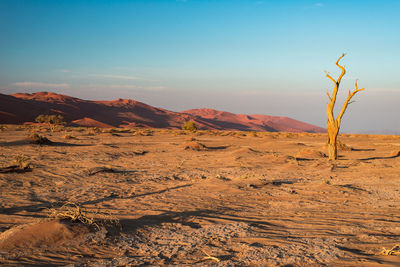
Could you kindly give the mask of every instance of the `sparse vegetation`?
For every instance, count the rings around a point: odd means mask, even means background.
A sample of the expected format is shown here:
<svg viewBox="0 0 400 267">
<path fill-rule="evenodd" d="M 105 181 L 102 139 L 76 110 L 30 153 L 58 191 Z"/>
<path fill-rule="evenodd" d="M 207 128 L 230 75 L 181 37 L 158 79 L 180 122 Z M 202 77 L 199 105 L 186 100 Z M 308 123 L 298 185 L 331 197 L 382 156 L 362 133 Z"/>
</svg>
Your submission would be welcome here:
<svg viewBox="0 0 400 267">
<path fill-rule="evenodd" d="M 93 218 L 89 217 L 78 204 L 69 202 L 68 202 L 59 208 L 55 209 L 54 208 L 49 210 L 50 214 L 48 216 L 51 218 L 55 218 L 65 220 L 69 220 L 73 222 L 79 222 L 85 224 L 85 225 L 94 226 L 99 229 L 98 225 Z"/>
<path fill-rule="evenodd" d="M 59 126 L 62 126 L 66 124 L 65 120 L 64 122 L 64 117 L 61 115 L 40 115 L 36 117 L 35 121 L 39 123 L 41 123 L 48 124 L 50 128 L 51 131 L 60 130 L 63 128 Z"/>
<path fill-rule="evenodd" d="M 192 120 L 188 120 L 190 121 L 186 121 L 182 126 L 182 130 L 191 131 L 191 132 L 195 132 L 199 129 L 198 128 L 194 121 Z"/>
<path fill-rule="evenodd" d="M 28 158 L 22 154 L 18 154 L 20 155 L 15 156 L 10 166 L 0 168 L 0 173 L 8 173 L 19 172 L 23 172 L 31 170 L 31 165 L 29 161 L 28 163 Z"/>
<path fill-rule="evenodd" d="M 141 129 L 136 131 L 132 134 L 135 136 L 152 136 L 154 133 L 154 131 L 150 129 Z"/>
<path fill-rule="evenodd" d="M 51 144 L 52 142 L 47 137 L 40 135 L 37 133 L 31 133 L 28 138 L 30 142 L 30 143 L 35 144 L 43 145 L 44 144 Z"/>
<path fill-rule="evenodd" d="M 189 142 L 184 145 L 184 149 L 186 150 L 190 150 L 199 151 L 207 150 L 207 148 L 204 144 L 200 143 L 197 141 L 191 141 Z"/>
<path fill-rule="evenodd" d="M 64 139 L 76 139 L 76 137 L 70 134 L 66 134 L 65 136 L 64 134 Z"/>
<path fill-rule="evenodd" d="M 28 158 L 22 154 L 18 154 L 20 155 L 15 156 L 13 161 L 12 164 L 18 166 L 19 169 L 24 170 L 30 168 L 30 163 L 26 160 L 28 160 Z"/>
<path fill-rule="evenodd" d="M 355 89 L 352 93 L 350 89 L 347 98 L 344 103 L 340 112 L 336 119 L 335 118 L 333 112 L 336 101 L 338 91 L 340 83 L 342 78 L 346 72 L 344 66 L 340 65 L 339 62 L 346 54 L 342 54 L 342 56 L 337 60 L 336 65 L 341 69 L 341 73 L 337 80 L 333 79 L 327 71 L 325 76 L 330 79 L 334 84 L 334 88 L 333 92 L 331 96 L 327 90 L 327 95 L 330 101 L 327 105 L 327 109 L 326 110 L 328 118 L 327 122 L 328 136 L 329 137 L 328 142 L 329 160 L 337 160 L 338 156 L 338 147 L 337 140 L 341 124 L 341 120 L 353 96 L 358 92 L 364 90 L 364 88 L 358 89 L 357 80 L 355 82 Z"/>
<path fill-rule="evenodd" d="M 400 255 L 400 245 L 398 244 L 397 244 L 390 249 L 387 249 L 383 247 L 381 251 L 378 253 L 376 254 L 379 255 L 387 256 L 392 255 Z"/>
<path fill-rule="evenodd" d="M 35 121 L 39 123 L 44 123 L 56 125 L 63 125 L 67 123 L 64 121 L 64 117 L 61 115 L 40 115 L 36 117 Z"/>
</svg>

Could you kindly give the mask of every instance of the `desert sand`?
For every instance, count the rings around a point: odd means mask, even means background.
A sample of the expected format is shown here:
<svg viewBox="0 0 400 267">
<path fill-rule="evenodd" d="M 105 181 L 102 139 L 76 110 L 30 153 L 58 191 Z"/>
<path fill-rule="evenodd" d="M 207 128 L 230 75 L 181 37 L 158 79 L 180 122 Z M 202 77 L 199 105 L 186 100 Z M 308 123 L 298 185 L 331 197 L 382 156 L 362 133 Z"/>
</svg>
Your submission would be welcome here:
<svg viewBox="0 0 400 267">
<path fill-rule="evenodd" d="M 291 133 L 201 131 L 194 133 L 177 130 L 147 129 L 106 129 L 62 128 L 52 132 L 44 127 L 39 133 L 54 143 L 40 145 L 31 143 L 26 139 L 30 132 L 39 130 L 26 126 L 8 126 L 0 132 L 0 165 L 3 171 L 0 176 L 0 265 L 22 265 L 119 266 L 131 265 L 296 266 L 381 266 L 400 265 L 399 256 L 376 255 L 384 248 L 390 248 L 400 241 L 400 215 L 398 207 L 400 195 L 400 136 L 340 135 L 341 146 L 339 161 L 330 161 L 325 157 L 327 134 Z M 94 220 L 87 224 L 49 217 L 52 213 L 64 210 L 66 202 L 81 207 L 86 217 Z M 31 167 L 24 170 L 6 169 L 17 156 L 23 154 Z"/>
</svg>

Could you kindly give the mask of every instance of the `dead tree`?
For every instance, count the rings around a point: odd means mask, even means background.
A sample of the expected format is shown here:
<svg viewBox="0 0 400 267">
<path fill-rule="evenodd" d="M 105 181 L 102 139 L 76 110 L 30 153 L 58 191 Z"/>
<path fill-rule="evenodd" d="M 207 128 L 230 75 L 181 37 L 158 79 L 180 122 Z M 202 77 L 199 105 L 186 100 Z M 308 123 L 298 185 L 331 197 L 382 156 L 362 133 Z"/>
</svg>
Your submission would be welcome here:
<svg viewBox="0 0 400 267">
<path fill-rule="evenodd" d="M 336 119 L 335 118 L 333 113 L 339 87 L 342 78 L 346 72 L 344 67 L 339 64 L 339 61 L 345 56 L 344 52 L 341 57 L 337 60 L 336 65 L 341 69 L 341 73 L 336 81 L 333 79 L 327 71 L 325 76 L 330 79 L 334 84 L 334 90 L 331 97 L 328 90 L 327 93 L 330 101 L 327 105 L 327 109 L 326 110 L 328 119 L 327 120 L 327 125 L 329 140 L 328 139 L 329 160 L 337 160 L 338 156 L 337 151 L 337 139 L 341 124 L 342 118 L 353 96 L 358 92 L 364 90 L 364 88 L 358 89 L 357 80 L 355 82 L 355 89 L 352 93 L 350 89 L 346 100 L 343 105 L 341 110 Z"/>
</svg>

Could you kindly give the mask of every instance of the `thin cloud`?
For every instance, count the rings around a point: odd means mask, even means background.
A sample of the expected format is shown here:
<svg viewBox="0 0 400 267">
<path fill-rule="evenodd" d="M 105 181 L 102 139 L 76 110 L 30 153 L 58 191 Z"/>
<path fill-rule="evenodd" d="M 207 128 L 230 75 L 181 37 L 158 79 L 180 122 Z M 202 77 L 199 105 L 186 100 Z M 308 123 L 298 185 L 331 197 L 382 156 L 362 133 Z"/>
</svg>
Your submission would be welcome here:
<svg viewBox="0 0 400 267">
<path fill-rule="evenodd" d="M 58 89 L 69 88 L 70 86 L 69 84 L 61 83 L 52 83 L 34 82 L 17 82 L 12 84 L 12 85 L 17 87 L 34 88 L 54 88 Z"/>
<path fill-rule="evenodd" d="M 305 9 L 316 9 L 324 7 L 324 4 L 320 2 L 316 2 L 318 3 L 315 3 L 309 6 L 306 6 Z"/>
<path fill-rule="evenodd" d="M 94 89 L 92 88 L 99 89 L 136 89 L 139 87 L 135 85 L 126 85 L 112 84 L 108 85 L 100 84 L 89 84 L 88 85 L 84 85 L 80 86 L 83 88 L 87 88 Z"/>
<path fill-rule="evenodd" d="M 118 75 L 108 74 L 89 74 L 89 76 L 105 78 L 113 79 L 128 80 L 142 80 L 141 78 L 133 76 Z"/>
<path fill-rule="evenodd" d="M 129 89 L 133 89 L 151 91 L 162 91 L 167 88 L 164 86 L 145 86 L 131 85 L 125 84 L 127 85 L 115 84 L 107 84 L 109 85 L 101 84 L 90 84 L 86 85 L 81 85 L 80 88 L 85 89 L 102 89 L 100 90 L 114 89 L 118 90 L 119 89 L 124 90 Z"/>
</svg>

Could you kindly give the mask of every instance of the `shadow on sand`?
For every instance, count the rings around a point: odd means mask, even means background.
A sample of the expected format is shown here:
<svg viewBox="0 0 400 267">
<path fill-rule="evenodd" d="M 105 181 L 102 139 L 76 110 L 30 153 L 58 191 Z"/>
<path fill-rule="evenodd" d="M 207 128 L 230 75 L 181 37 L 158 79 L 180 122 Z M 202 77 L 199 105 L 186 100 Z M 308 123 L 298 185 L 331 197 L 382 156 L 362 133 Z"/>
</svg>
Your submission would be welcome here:
<svg viewBox="0 0 400 267">
<path fill-rule="evenodd" d="M 16 140 L 18 141 L 4 142 L 0 142 L 0 146 L 6 147 L 17 146 L 31 145 L 36 146 L 46 146 L 71 147 L 77 147 L 90 146 L 94 146 L 91 144 L 75 144 L 63 142 L 53 142 L 42 144 L 37 144 L 33 143 L 28 140 Z"/>
<path fill-rule="evenodd" d="M 62 206 L 69 201 L 50 202 L 37 199 L 36 201 L 41 202 L 40 204 L 37 204 L 22 206 L 8 208 L 4 208 L 0 209 L 0 213 L 7 214 L 14 214 L 22 211 L 35 212 L 41 211 L 45 209 L 53 208 L 57 208 Z M 188 187 L 193 185 L 191 184 L 183 185 L 172 187 L 157 191 L 145 193 L 122 198 L 117 195 L 112 194 L 112 195 L 95 200 L 91 200 L 82 202 L 75 203 L 80 206 L 100 203 L 103 202 L 116 199 L 131 199 L 139 197 L 163 193 L 168 191 Z"/>
</svg>

